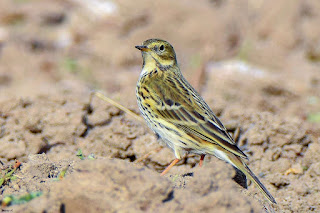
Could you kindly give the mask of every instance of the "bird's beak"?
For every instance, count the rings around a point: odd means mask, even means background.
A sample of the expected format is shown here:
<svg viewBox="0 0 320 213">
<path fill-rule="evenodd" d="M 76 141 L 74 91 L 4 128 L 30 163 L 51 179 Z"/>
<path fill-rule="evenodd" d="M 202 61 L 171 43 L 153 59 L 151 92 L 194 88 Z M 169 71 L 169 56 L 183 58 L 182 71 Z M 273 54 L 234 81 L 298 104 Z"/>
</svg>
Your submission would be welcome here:
<svg viewBox="0 0 320 213">
<path fill-rule="evenodd" d="M 149 50 L 151 49 L 146 46 L 136 46 L 134 47 L 144 52 L 146 52 L 151 51 Z"/>
</svg>

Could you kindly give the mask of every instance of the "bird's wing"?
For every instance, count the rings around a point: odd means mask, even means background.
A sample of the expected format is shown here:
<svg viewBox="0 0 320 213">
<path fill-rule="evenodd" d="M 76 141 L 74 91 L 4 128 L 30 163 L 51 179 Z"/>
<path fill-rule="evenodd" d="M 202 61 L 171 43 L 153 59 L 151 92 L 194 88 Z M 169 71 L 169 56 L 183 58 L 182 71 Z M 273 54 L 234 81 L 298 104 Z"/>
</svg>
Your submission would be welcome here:
<svg viewBox="0 0 320 213">
<path fill-rule="evenodd" d="M 157 116 L 159 120 L 165 121 L 177 127 L 196 140 L 202 140 L 219 145 L 230 152 L 234 153 L 234 154 L 243 158 L 248 158 L 237 146 L 223 125 L 204 101 L 201 97 L 183 77 L 175 78 L 169 75 L 165 77 L 159 78 L 154 77 L 146 84 L 150 92 L 150 104 L 152 110 Z"/>
</svg>

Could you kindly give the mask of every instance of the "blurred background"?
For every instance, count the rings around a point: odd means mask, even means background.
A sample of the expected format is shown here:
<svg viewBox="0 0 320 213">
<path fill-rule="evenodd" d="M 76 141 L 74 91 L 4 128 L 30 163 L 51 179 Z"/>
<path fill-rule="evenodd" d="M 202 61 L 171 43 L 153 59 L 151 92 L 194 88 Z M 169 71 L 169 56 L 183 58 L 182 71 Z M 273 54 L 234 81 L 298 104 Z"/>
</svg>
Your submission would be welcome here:
<svg viewBox="0 0 320 213">
<path fill-rule="evenodd" d="M 196 72 L 208 68 L 208 63 L 233 59 L 256 65 L 271 74 L 285 73 L 284 78 L 301 72 L 299 81 L 308 81 L 311 86 L 317 87 L 319 80 L 320 42 L 320 12 L 320 3 L 316 1 L 283 1 L 279 2 L 259 0 L 253 1 L 248 0 L 232 1 L 211 0 L 194 2 L 186 0 L 176 1 L 118 1 L 95 0 L 91 1 L 81 0 L 58 0 L 54 1 L 38 0 L 2 0 L 0 4 L 0 35 L 1 47 L 0 82 L 2 99 L 6 96 L 32 96 L 41 92 L 46 94 L 58 89 L 68 89 L 71 80 L 81 81 L 86 86 L 102 89 L 111 93 L 119 93 L 129 83 L 125 79 L 136 78 L 141 68 L 141 54 L 133 47 L 150 38 L 161 38 L 167 40 L 175 47 L 180 65 L 184 73 L 190 81 L 197 76 Z M 130 90 L 134 90 L 130 84 Z"/>
<path fill-rule="evenodd" d="M 257 95 L 261 98 L 261 93 L 257 92 L 256 86 L 260 86 L 262 93 L 274 93 L 271 98 L 282 92 L 292 96 L 290 101 L 302 106 L 292 112 L 299 117 L 315 113 L 319 106 L 320 27 L 320 3 L 316 1 L 284 1 L 278 2 L 258 0 L 223 1 L 217 0 L 195 2 L 186 0 L 176 1 L 157 1 L 153 2 L 140 0 L 134 2 L 122 0 L 118 1 L 96 0 L 92 1 L 80 0 L 59 0 L 55 1 L 37 0 L 3 0 L 0 4 L 0 40 L 1 44 L 0 67 L 0 84 L 1 92 L 0 99 L 4 100 L 10 97 L 36 96 L 42 94 L 80 93 L 93 89 L 101 89 L 111 96 L 122 96 L 128 106 L 135 104 L 134 93 L 135 83 L 141 69 L 141 54 L 133 47 L 150 38 L 160 38 L 169 41 L 175 48 L 182 71 L 195 88 L 201 91 L 208 85 L 208 73 L 216 72 L 213 78 L 215 90 L 224 90 L 223 97 L 216 96 L 218 106 L 227 97 L 238 96 L 239 89 L 245 101 L 235 100 L 239 107 L 247 106 L 247 99 Z M 256 104 L 268 111 L 282 111 L 283 105 L 275 106 L 268 100 L 261 100 Z M 250 81 L 252 76 L 269 81 L 268 85 L 261 86 L 257 79 Z M 230 74 L 234 77 L 223 82 L 220 78 Z M 296 94 L 301 98 L 297 103 Z M 207 97 L 210 103 L 212 97 Z M 235 71 L 239 76 L 233 75 Z"/>
<path fill-rule="evenodd" d="M 26 160 L 28 155 L 46 152 L 51 159 L 57 160 L 72 156 L 79 146 L 86 152 L 134 161 L 158 147 L 153 145 L 144 149 L 140 141 L 155 141 L 152 135 L 145 137 L 146 131 L 140 125 L 119 121 L 112 125 L 124 126 L 130 136 L 123 136 L 111 146 L 101 138 L 114 136 L 118 128 L 108 126 L 113 116 L 124 116 L 120 111 L 100 101 L 95 104 L 95 114 L 90 115 L 86 107 L 92 89 L 101 90 L 109 97 L 138 113 L 135 95 L 135 88 L 142 66 L 141 53 L 133 47 L 150 38 L 160 38 L 168 41 L 174 46 L 182 73 L 201 94 L 224 123 L 235 122 L 231 129 L 241 125 L 245 131 L 240 141 L 240 145 L 250 144 L 253 171 L 268 171 L 273 175 L 265 178 L 276 181 L 272 192 L 277 191 L 276 198 L 285 199 L 287 191 L 282 189 L 292 181 L 298 184 L 300 175 L 285 179 L 285 172 L 292 168 L 313 184 L 319 179 L 319 173 L 307 168 L 320 168 L 320 164 L 313 164 L 319 158 L 320 117 L 320 1 L 312 0 L 202 0 L 198 1 L 184 0 L 171 1 L 125 0 L 112 1 L 102 0 L 0 0 L 0 114 L 2 129 L 6 126 L 7 132 L 1 130 L 0 139 L 1 146 L 0 155 L 3 162 L 11 161 L 16 158 Z M 299 209 L 300 195 L 304 193 L 311 201 L 316 202 L 308 191 L 289 186 L 297 205 L 294 209 L 288 199 L 283 206 L 288 212 L 314 209 L 310 207 Z M 165 151 L 149 161 L 149 168 L 159 171 L 171 160 L 172 152 Z M 190 158 L 185 162 L 189 167 L 197 164 L 195 158 Z M 139 142 L 141 147 L 135 149 L 134 143 Z M 82 120 L 86 112 L 89 120 Z M 35 146 L 27 145 L 30 140 Z M 314 176 L 306 175 L 309 170 Z"/>
<path fill-rule="evenodd" d="M 1 44 L 0 75 L 1 99 L 14 96 L 33 96 L 41 94 L 59 93 L 92 89 L 101 89 L 110 94 L 127 95 L 134 98 L 134 88 L 141 66 L 141 54 L 133 47 L 150 38 L 161 38 L 170 42 L 175 48 L 181 68 L 184 74 L 199 91 L 205 87 L 205 74 L 216 68 L 217 62 L 233 59 L 237 62 L 218 64 L 221 76 L 225 74 L 224 65 L 236 70 L 247 69 L 246 75 L 238 76 L 238 80 L 246 81 L 246 77 L 263 73 L 268 73 L 261 78 L 273 79 L 271 91 L 277 93 L 281 86 L 293 94 L 309 91 L 301 104 L 319 102 L 317 95 L 319 91 L 320 35 L 320 9 L 320 3 L 316 1 L 284 1 L 278 2 L 258 0 L 223 1 L 217 0 L 193 2 L 185 0 L 172 2 L 168 1 L 116 1 L 96 0 L 92 1 L 80 0 L 59 0 L 55 1 L 37 0 L 3 0 L 0 4 L 0 40 Z M 249 71 L 248 64 L 259 67 L 254 71 Z M 286 85 L 286 78 L 295 79 Z"/>
</svg>

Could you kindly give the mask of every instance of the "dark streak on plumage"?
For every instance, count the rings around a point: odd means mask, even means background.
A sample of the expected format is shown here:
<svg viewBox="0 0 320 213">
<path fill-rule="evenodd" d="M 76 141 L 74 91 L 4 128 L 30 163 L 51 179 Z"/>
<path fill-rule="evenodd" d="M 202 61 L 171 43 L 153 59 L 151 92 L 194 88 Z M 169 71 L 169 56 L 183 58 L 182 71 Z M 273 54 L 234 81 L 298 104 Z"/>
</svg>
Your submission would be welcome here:
<svg viewBox="0 0 320 213">
<path fill-rule="evenodd" d="M 183 114 L 185 116 L 191 121 L 195 123 L 197 123 L 197 119 L 196 121 L 184 108 L 180 108 L 180 110 Z"/>
<path fill-rule="evenodd" d="M 202 125 L 199 126 L 213 138 L 217 141 L 226 141 L 223 144 L 230 149 L 235 151 L 236 153 L 240 153 L 245 157 L 247 156 L 234 144 L 229 143 L 228 140 L 227 140 L 222 137 L 218 135 L 213 133 L 205 127 Z M 208 138 L 207 136 L 203 135 L 204 136 L 207 138 Z M 224 148 L 224 149 L 228 150 L 225 148 Z"/>
<path fill-rule="evenodd" d="M 220 127 L 223 127 L 223 125 L 219 119 L 215 116 L 214 115 L 214 120 L 218 123 Z"/>
<path fill-rule="evenodd" d="M 149 93 L 151 92 L 147 89 L 148 88 L 144 86 L 143 89 L 148 93 Z"/>
<path fill-rule="evenodd" d="M 187 140 L 191 143 L 192 143 L 198 147 L 199 147 L 201 146 L 197 143 L 194 143 L 192 140 L 188 139 Z"/>
<path fill-rule="evenodd" d="M 156 113 L 159 114 L 163 117 L 166 117 L 162 110 L 156 110 L 155 114 Z"/>
<path fill-rule="evenodd" d="M 181 119 L 176 113 L 174 110 L 168 110 L 168 111 L 173 118 L 179 121 L 181 121 Z"/>
<path fill-rule="evenodd" d="M 185 145 L 186 147 L 187 145 L 187 143 L 183 142 L 185 141 L 179 140 L 179 142 Z"/>
<path fill-rule="evenodd" d="M 177 117 L 178 115 L 180 119 L 180 120 L 187 121 L 189 120 L 186 118 L 185 117 L 180 111 L 181 110 L 176 110 Z"/>
<path fill-rule="evenodd" d="M 188 139 L 189 142 L 197 146 L 198 147 L 200 147 L 199 143 L 194 142 L 197 141 L 199 141 L 197 137 L 195 135 L 188 133 L 187 135 L 194 139 L 196 141 L 190 140 Z"/>
<path fill-rule="evenodd" d="M 195 110 L 190 112 L 196 117 L 201 120 L 205 120 L 205 118 L 200 114 L 196 111 Z"/>
<path fill-rule="evenodd" d="M 182 89 L 185 93 L 186 96 L 189 96 L 190 94 L 188 89 L 190 89 L 187 84 L 183 84 L 180 80 L 178 80 L 176 81 L 179 87 L 179 89 Z"/>
<path fill-rule="evenodd" d="M 145 99 L 145 97 L 142 91 L 139 91 L 139 95 L 144 99 Z"/>
<path fill-rule="evenodd" d="M 182 136 L 179 132 L 173 129 L 171 129 L 166 126 L 163 127 L 166 129 L 166 130 L 174 132 L 174 133 L 180 137 Z"/>
<path fill-rule="evenodd" d="M 167 78 L 167 82 L 169 82 L 171 87 L 174 89 L 177 89 L 176 84 L 175 84 L 173 79 L 171 78 Z"/>
<path fill-rule="evenodd" d="M 173 65 L 163 65 L 158 62 L 157 64 L 158 68 L 162 71 L 166 71 L 170 69 L 172 66 Z"/>
<path fill-rule="evenodd" d="M 149 74 L 149 76 L 147 77 L 152 78 L 154 71 L 150 71 Z"/>
</svg>

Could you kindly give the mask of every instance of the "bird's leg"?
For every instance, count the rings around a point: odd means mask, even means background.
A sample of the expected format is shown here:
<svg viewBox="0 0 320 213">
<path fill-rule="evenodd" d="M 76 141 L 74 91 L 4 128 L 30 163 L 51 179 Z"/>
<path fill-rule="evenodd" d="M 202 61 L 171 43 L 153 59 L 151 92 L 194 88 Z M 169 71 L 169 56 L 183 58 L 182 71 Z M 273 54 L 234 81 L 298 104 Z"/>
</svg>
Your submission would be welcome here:
<svg viewBox="0 0 320 213">
<path fill-rule="evenodd" d="M 161 176 L 165 175 L 174 165 L 180 161 L 180 159 L 176 159 L 174 160 L 173 160 L 169 166 L 161 173 Z"/>
<path fill-rule="evenodd" d="M 203 153 L 200 158 L 199 166 L 202 167 L 205 156 Z"/>
</svg>

